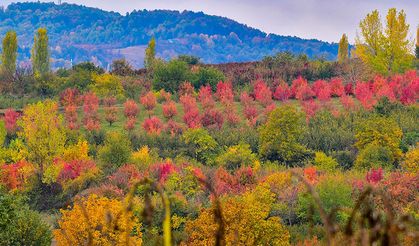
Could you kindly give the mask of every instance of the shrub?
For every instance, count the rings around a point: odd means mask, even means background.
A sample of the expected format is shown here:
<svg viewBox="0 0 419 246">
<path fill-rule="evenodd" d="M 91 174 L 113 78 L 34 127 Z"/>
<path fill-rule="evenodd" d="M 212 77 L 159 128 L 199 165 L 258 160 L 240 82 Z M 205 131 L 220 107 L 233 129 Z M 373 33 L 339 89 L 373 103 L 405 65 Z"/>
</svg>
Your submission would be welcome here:
<svg viewBox="0 0 419 246">
<path fill-rule="evenodd" d="M 230 170 L 238 169 L 239 168 L 243 166 L 252 167 L 256 163 L 257 159 L 256 155 L 251 151 L 250 146 L 249 144 L 241 143 L 240 144 L 229 147 L 226 151 L 217 157 L 216 162 L 219 166 L 221 166 L 225 167 Z"/>
<path fill-rule="evenodd" d="M 419 144 L 416 144 L 418 145 L 414 148 L 413 148 L 406 153 L 403 161 L 401 167 L 405 170 L 412 173 L 418 173 L 419 171 Z"/>
<path fill-rule="evenodd" d="M 338 165 L 337 161 L 331 157 L 327 156 L 325 153 L 321 152 L 317 152 L 315 153 L 314 164 L 318 170 L 328 172 L 333 172 L 337 169 Z"/>
<path fill-rule="evenodd" d="M 15 133 L 17 129 L 17 120 L 19 116 L 19 113 L 10 108 L 5 111 L 4 116 L 5 127 L 8 133 L 11 134 Z"/>
<path fill-rule="evenodd" d="M 327 176 L 320 180 L 316 187 L 317 192 L 320 198 L 321 204 L 328 214 L 334 209 L 341 208 L 337 211 L 336 216 L 337 221 L 344 223 L 347 219 L 349 217 L 349 213 L 344 209 L 349 209 L 353 207 L 352 193 L 352 189 L 351 185 L 346 182 L 344 175 L 339 175 L 335 176 Z M 321 219 L 319 214 L 317 205 L 315 204 L 311 194 L 307 193 L 301 192 L 298 198 L 298 216 L 303 219 L 307 221 L 312 219 L 314 223 L 321 223 Z M 314 214 L 310 217 L 310 207 L 314 207 Z"/>
<path fill-rule="evenodd" d="M 355 165 L 354 166 L 358 169 L 382 168 L 391 168 L 394 162 L 394 157 L 392 154 L 391 149 L 385 146 L 381 146 L 375 143 L 371 143 L 364 147 L 359 153 L 355 161 Z"/>
<path fill-rule="evenodd" d="M 220 81 L 224 81 L 225 77 L 223 73 L 217 69 L 212 67 L 199 67 L 198 71 L 192 75 L 192 82 L 195 88 L 195 89 L 199 89 L 202 85 L 203 86 L 207 85 L 211 87 L 211 89 L 215 91 L 217 83 Z"/>
</svg>

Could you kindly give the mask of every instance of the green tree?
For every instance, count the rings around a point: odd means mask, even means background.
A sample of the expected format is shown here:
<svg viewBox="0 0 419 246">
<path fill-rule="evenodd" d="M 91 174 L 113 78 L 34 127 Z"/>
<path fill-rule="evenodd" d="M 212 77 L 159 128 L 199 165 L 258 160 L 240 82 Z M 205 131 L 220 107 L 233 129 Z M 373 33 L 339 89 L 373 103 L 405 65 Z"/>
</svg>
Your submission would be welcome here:
<svg viewBox="0 0 419 246">
<path fill-rule="evenodd" d="M 355 136 L 357 141 L 356 141 L 355 145 L 361 153 L 365 149 L 371 144 L 373 144 L 389 150 L 391 154 L 391 159 L 397 160 L 401 157 L 402 153 L 400 148 L 400 144 L 402 137 L 402 131 L 395 120 L 393 119 L 380 116 L 373 116 L 358 123 L 356 127 L 356 132 Z"/>
<path fill-rule="evenodd" d="M 348 59 L 349 49 L 349 45 L 348 38 L 346 34 L 343 34 L 339 42 L 338 55 L 338 62 L 340 62 L 340 63 L 345 61 Z"/>
<path fill-rule="evenodd" d="M 160 61 L 155 63 L 154 70 L 153 86 L 155 90 L 159 91 L 159 90 L 163 89 L 168 92 L 175 93 L 178 91 L 180 85 L 186 81 L 189 81 L 191 74 L 188 66 L 185 62 L 177 60 L 171 60 L 170 62 L 166 63 Z"/>
<path fill-rule="evenodd" d="M 39 28 L 34 38 L 34 45 L 32 49 L 31 58 L 32 62 L 33 70 L 35 74 L 44 75 L 50 72 L 50 55 L 48 45 L 48 39 L 47 30 L 43 28 Z"/>
<path fill-rule="evenodd" d="M 333 158 L 329 156 L 322 152 L 317 152 L 315 153 L 314 164 L 319 170 L 327 172 L 334 172 L 338 167 L 338 162 Z"/>
<path fill-rule="evenodd" d="M 99 149 L 98 154 L 100 160 L 104 168 L 104 173 L 109 174 L 116 170 L 116 169 L 129 162 L 131 155 L 132 150 L 131 143 L 128 138 L 124 135 L 120 133 L 116 132 L 111 132 L 107 134 L 104 146 Z"/>
<path fill-rule="evenodd" d="M 16 69 L 16 64 L 17 54 L 18 44 L 16 32 L 12 31 L 8 31 L 10 32 L 7 32 L 5 37 L 3 40 L 2 47 L 1 66 L 1 70 L 7 74 L 7 75 L 11 75 L 15 73 Z"/>
<path fill-rule="evenodd" d="M 409 26 L 406 22 L 406 16 L 404 11 L 397 12 L 396 8 L 390 8 L 386 17 L 386 26 L 384 29 L 377 9 L 367 15 L 360 23 L 361 37 L 356 37 L 355 48 L 355 54 L 363 60 L 368 65 L 373 69 L 378 72 L 384 75 L 403 72 L 407 69 L 411 68 L 413 57 L 411 53 L 412 44 L 408 38 Z"/>
<path fill-rule="evenodd" d="M 42 221 L 41 216 L 36 212 L 29 209 L 27 205 L 25 205 L 19 197 L 6 194 L 0 191 L 0 245 L 17 246 L 21 245 L 36 246 L 34 245 L 44 246 L 51 245 L 52 235 L 48 225 Z"/>
<path fill-rule="evenodd" d="M 156 50 L 156 41 L 154 37 L 149 41 L 148 46 L 145 51 L 144 67 L 148 69 L 152 68 L 155 60 Z"/>
<path fill-rule="evenodd" d="M 212 164 L 217 150 L 218 145 L 217 143 L 208 132 L 207 130 L 200 128 L 196 129 L 189 129 L 184 133 L 182 137 L 184 142 L 189 148 L 189 154 L 194 158 L 203 163 L 208 164 Z"/>
<path fill-rule="evenodd" d="M 217 83 L 220 81 L 225 81 L 225 77 L 223 73 L 217 69 L 216 68 L 208 67 L 200 67 L 198 71 L 192 75 L 192 83 L 196 89 L 199 89 L 201 86 L 206 85 L 210 85 L 213 91 L 215 91 Z"/>
<path fill-rule="evenodd" d="M 264 157 L 270 160 L 277 160 L 288 165 L 293 164 L 302 160 L 307 152 L 306 148 L 300 143 L 300 139 L 305 130 L 305 116 L 293 106 L 289 105 L 282 105 L 271 112 L 266 123 L 260 127 L 259 131 L 260 131 L 259 141 L 260 147 L 260 154 Z"/>
<path fill-rule="evenodd" d="M 326 210 L 327 213 L 331 213 L 335 209 L 340 208 L 336 213 L 336 219 L 340 222 L 344 222 L 349 217 L 349 213 L 347 209 L 351 209 L 353 205 L 352 192 L 352 188 L 350 184 L 346 181 L 346 177 L 343 175 L 334 173 L 333 176 L 328 176 L 321 179 L 317 185 L 316 189 L 320 199 L 322 207 Z M 322 223 L 320 216 L 318 208 L 318 204 L 315 204 L 314 200 L 311 194 L 307 192 L 300 192 L 298 198 L 297 213 L 299 217 L 305 220 L 309 220 L 312 219 L 314 223 Z M 311 215 L 310 207 L 314 207 L 314 213 L 315 214 Z"/>
<path fill-rule="evenodd" d="M 223 153 L 217 157 L 216 162 L 219 166 L 223 166 L 230 170 L 238 169 L 239 168 L 243 166 L 248 166 L 252 167 L 257 162 L 257 158 L 255 154 L 251 152 L 250 146 L 249 144 L 243 143 L 238 143 L 240 144 L 236 145 L 230 147 Z"/>
<path fill-rule="evenodd" d="M 393 154 L 388 146 L 381 146 L 376 143 L 370 143 L 363 148 L 359 153 L 354 163 L 354 167 L 359 170 L 368 170 L 371 168 L 383 168 L 387 169 L 391 168 L 395 160 Z"/>
<path fill-rule="evenodd" d="M 124 88 L 123 88 L 121 80 L 116 76 L 109 74 L 103 74 L 101 75 L 93 74 L 92 77 L 93 84 L 90 85 L 92 91 L 96 93 L 99 97 L 115 97 L 120 98 L 124 96 Z"/>
<path fill-rule="evenodd" d="M 419 26 L 417 29 L 416 41 L 416 45 L 415 54 L 417 59 L 419 59 Z"/>
</svg>

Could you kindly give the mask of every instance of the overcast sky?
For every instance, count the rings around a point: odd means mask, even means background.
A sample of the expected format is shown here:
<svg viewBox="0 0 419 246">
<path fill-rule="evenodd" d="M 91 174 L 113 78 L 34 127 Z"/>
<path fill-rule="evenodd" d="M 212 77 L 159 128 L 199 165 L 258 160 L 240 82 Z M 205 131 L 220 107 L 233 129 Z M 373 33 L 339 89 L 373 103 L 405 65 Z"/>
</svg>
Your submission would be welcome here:
<svg viewBox="0 0 419 246">
<path fill-rule="evenodd" d="M 337 42 L 343 33 L 347 33 L 351 42 L 353 42 L 359 22 L 367 13 L 375 9 L 379 9 L 383 19 L 388 8 L 394 7 L 405 10 L 411 30 L 411 39 L 416 33 L 416 28 L 419 24 L 419 0 L 61 0 L 64 2 L 75 3 L 107 10 L 112 10 L 124 14 L 135 9 L 161 9 L 202 11 L 208 14 L 218 15 L 227 17 L 269 33 L 296 36 L 304 38 L 315 38 L 323 40 Z M 6 5 L 17 0 L 0 0 L 0 5 Z"/>
</svg>

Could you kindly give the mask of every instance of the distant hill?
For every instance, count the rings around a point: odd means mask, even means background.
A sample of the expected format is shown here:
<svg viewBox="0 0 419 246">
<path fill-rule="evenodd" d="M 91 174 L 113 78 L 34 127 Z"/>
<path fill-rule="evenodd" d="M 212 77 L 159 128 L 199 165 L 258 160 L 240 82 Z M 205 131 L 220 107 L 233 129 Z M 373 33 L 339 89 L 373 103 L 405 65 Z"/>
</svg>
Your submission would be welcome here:
<svg viewBox="0 0 419 246">
<path fill-rule="evenodd" d="M 295 37 L 267 34 L 259 30 L 223 17 L 207 15 L 201 12 L 160 10 L 150 11 L 145 10 L 135 11 L 124 15 L 114 12 L 109 12 L 94 8 L 71 4 L 37 3 L 14 3 L 0 10 L 0 39 L 9 30 L 13 29 L 17 32 L 19 41 L 19 61 L 28 62 L 34 34 L 37 28 L 44 27 L 48 29 L 54 67 L 69 66 L 71 60 L 75 63 L 88 60 L 95 62 L 105 68 L 113 59 L 125 57 L 136 67 L 143 66 L 144 51 L 148 41 L 153 35 L 157 41 L 157 56 L 167 59 L 183 53 L 198 56 L 206 63 L 218 63 L 252 61 L 283 51 L 289 51 L 293 53 L 304 53 L 311 57 L 324 57 L 328 59 L 336 59 L 338 45 L 316 40 L 308 40 Z"/>
</svg>

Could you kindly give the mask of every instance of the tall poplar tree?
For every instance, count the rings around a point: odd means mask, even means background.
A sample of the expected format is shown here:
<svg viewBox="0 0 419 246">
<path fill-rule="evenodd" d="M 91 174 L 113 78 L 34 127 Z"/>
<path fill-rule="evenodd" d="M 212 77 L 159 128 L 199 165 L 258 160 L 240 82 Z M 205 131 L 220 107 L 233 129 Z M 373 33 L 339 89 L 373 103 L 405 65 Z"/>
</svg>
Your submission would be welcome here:
<svg viewBox="0 0 419 246">
<path fill-rule="evenodd" d="M 7 32 L 5 38 L 3 39 L 2 46 L 2 50 L 3 52 L 1 56 L 1 70 L 8 75 L 11 75 L 15 73 L 16 69 L 16 65 L 17 53 L 18 45 L 16 32 L 12 31 L 8 31 L 10 32 Z"/>
<path fill-rule="evenodd" d="M 406 22 L 406 16 L 404 11 L 397 12 L 396 8 L 390 8 L 386 17 L 386 26 L 384 28 L 380 19 L 379 11 L 375 10 L 367 15 L 360 23 L 361 37 L 357 37 L 355 45 L 356 49 L 354 53 L 368 65 L 376 71 L 385 75 L 403 72 L 411 67 L 413 58 L 412 51 L 412 44 L 408 38 L 409 26 Z"/>
<path fill-rule="evenodd" d="M 416 47 L 415 51 L 416 55 L 416 58 L 419 59 L 419 26 L 417 29 L 416 43 Z"/>
<path fill-rule="evenodd" d="M 154 36 L 149 42 L 145 52 L 145 57 L 144 64 L 145 68 L 149 69 L 150 68 L 152 67 L 155 57 L 156 53 L 155 47 L 156 43 Z"/>
<path fill-rule="evenodd" d="M 32 51 L 31 58 L 32 62 L 33 70 L 35 74 L 44 75 L 50 72 L 50 56 L 48 48 L 48 39 L 47 30 L 43 28 L 39 28 L 34 38 L 34 45 Z"/>
<path fill-rule="evenodd" d="M 339 42 L 338 55 L 338 62 L 340 62 L 340 63 L 345 61 L 348 59 L 349 47 L 348 38 L 346 34 L 343 34 Z"/>
</svg>

